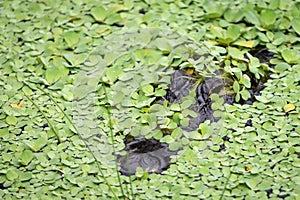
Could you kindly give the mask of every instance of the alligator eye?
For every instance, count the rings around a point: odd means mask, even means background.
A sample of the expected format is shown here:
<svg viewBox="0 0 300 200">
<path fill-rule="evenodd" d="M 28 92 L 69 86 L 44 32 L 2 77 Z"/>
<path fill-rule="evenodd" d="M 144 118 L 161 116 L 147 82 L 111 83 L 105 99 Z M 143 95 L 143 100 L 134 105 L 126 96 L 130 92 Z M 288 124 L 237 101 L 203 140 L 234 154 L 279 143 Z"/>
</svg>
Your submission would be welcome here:
<svg viewBox="0 0 300 200">
<path fill-rule="evenodd" d="M 209 93 L 210 94 L 214 94 L 212 93 L 218 94 L 223 90 L 224 86 L 223 84 L 219 84 L 217 85 L 212 88 L 211 89 Z"/>
</svg>

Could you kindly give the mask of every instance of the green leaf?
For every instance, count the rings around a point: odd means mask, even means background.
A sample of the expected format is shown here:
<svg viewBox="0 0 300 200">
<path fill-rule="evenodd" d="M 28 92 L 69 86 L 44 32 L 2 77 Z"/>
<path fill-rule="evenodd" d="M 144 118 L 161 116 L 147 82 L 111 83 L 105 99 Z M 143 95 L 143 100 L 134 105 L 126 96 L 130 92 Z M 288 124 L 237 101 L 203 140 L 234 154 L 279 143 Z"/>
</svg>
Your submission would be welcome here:
<svg viewBox="0 0 300 200">
<path fill-rule="evenodd" d="M 272 32 L 268 31 L 266 34 L 266 35 L 270 41 L 273 41 L 274 39 L 274 34 Z"/>
<path fill-rule="evenodd" d="M 235 45 L 249 48 L 253 48 L 255 44 L 255 41 L 253 40 L 246 41 L 244 40 L 239 40 L 233 43 Z"/>
<path fill-rule="evenodd" d="M 9 133 L 8 128 L 1 128 L 0 131 L 0 138 L 6 139 L 9 138 Z"/>
<path fill-rule="evenodd" d="M 244 60 L 244 56 L 243 52 L 236 48 L 232 47 L 228 47 L 228 54 L 233 58 L 241 60 Z"/>
<path fill-rule="evenodd" d="M 182 146 L 181 143 L 177 142 L 172 142 L 174 143 L 170 143 L 169 146 L 170 151 L 176 151 Z"/>
<path fill-rule="evenodd" d="M 293 110 L 295 110 L 296 106 L 295 108 L 295 105 L 290 103 L 290 104 L 283 105 L 285 106 L 283 107 L 285 112 L 287 113 Z"/>
<path fill-rule="evenodd" d="M 174 129 L 171 134 L 171 137 L 175 139 L 177 138 L 178 140 L 182 135 L 182 130 L 181 129 L 177 127 L 177 128 Z"/>
<path fill-rule="evenodd" d="M 68 101 L 72 101 L 74 98 L 74 96 L 73 85 L 64 85 L 64 86 L 61 92 L 62 92 L 63 98 Z"/>
<path fill-rule="evenodd" d="M 64 38 L 66 42 L 68 45 L 68 47 L 73 49 L 76 44 L 78 44 L 80 36 L 80 34 L 73 31 L 68 31 L 70 32 L 66 32 L 64 35 Z"/>
<path fill-rule="evenodd" d="M 201 123 L 199 126 L 199 130 L 201 131 L 201 135 L 203 135 L 203 136 L 208 134 L 210 129 L 209 130 L 209 125 L 206 123 Z"/>
<path fill-rule="evenodd" d="M 243 74 L 241 69 L 237 67 L 232 67 L 231 69 L 230 67 L 231 73 L 232 71 L 238 80 L 242 78 L 242 74 Z"/>
<path fill-rule="evenodd" d="M 122 73 L 122 71 L 121 66 L 115 66 L 108 68 L 106 71 L 106 76 L 108 79 L 110 83 L 114 83 Z"/>
<path fill-rule="evenodd" d="M 251 96 L 248 90 L 244 88 L 240 91 L 240 94 L 242 98 L 242 99 L 246 100 L 250 98 Z"/>
<path fill-rule="evenodd" d="M 115 13 L 119 12 L 123 10 L 126 10 L 126 7 L 122 4 L 114 4 L 116 5 L 112 5 L 108 10 L 108 13 Z"/>
<path fill-rule="evenodd" d="M 261 179 L 260 177 L 252 177 L 254 178 L 246 179 L 245 181 L 248 187 L 252 189 L 255 189 L 258 184 L 260 183 Z"/>
<path fill-rule="evenodd" d="M 235 93 L 238 93 L 240 89 L 240 85 L 239 85 L 238 81 L 235 80 L 233 84 L 233 89 Z"/>
<path fill-rule="evenodd" d="M 181 109 L 180 105 L 176 103 L 173 103 L 172 105 L 171 103 L 170 110 L 175 111 L 180 111 Z"/>
<path fill-rule="evenodd" d="M 188 118 L 184 118 L 180 120 L 180 124 L 185 127 L 187 127 L 189 124 L 189 119 Z"/>
<path fill-rule="evenodd" d="M 267 98 L 263 96 L 255 96 L 255 98 L 259 101 L 263 103 L 268 103 L 270 100 Z"/>
<path fill-rule="evenodd" d="M 219 94 L 215 93 L 212 93 L 210 96 L 211 101 L 215 102 L 220 101 L 221 101 L 221 99 L 225 100 L 222 98 L 220 98 Z M 222 89 L 221 92 L 222 94 Z"/>
<path fill-rule="evenodd" d="M 159 38 L 155 40 L 155 43 L 158 49 L 162 51 L 164 52 L 162 53 L 168 53 L 170 52 L 172 47 L 168 41 L 167 39 Z"/>
<path fill-rule="evenodd" d="M 6 119 L 6 123 L 10 125 L 16 125 L 18 121 L 17 117 L 13 116 L 7 116 Z"/>
<path fill-rule="evenodd" d="M 261 13 L 260 17 L 261 23 L 265 26 L 263 27 L 267 27 L 274 24 L 276 19 L 276 15 L 274 10 L 263 10 Z"/>
<path fill-rule="evenodd" d="M 224 38 L 224 32 L 225 32 L 221 27 L 212 25 L 211 27 L 210 25 L 210 32 L 216 36 L 216 37 L 220 38 Z"/>
<path fill-rule="evenodd" d="M 110 98 L 112 102 L 112 105 L 116 105 L 122 102 L 123 101 L 124 101 L 125 94 L 121 91 L 123 90 L 118 90 L 114 92 L 112 96 L 112 98 Z"/>
<path fill-rule="evenodd" d="M 21 156 L 22 164 L 24 165 L 28 165 L 30 161 L 31 161 L 34 156 L 32 152 L 33 151 L 27 150 L 23 151 L 23 152 Z"/>
<path fill-rule="evenodd" d="M 115 13 L 115 14 L 110 15 L 105 19 L 105 23 L 110 24 L 108 25 L 112 25 L 114 24 L 122 21 L 121 15 L 119 13 Z"/>
<path fill-rule="evenodd" d="M 134 1 L 132 0 L 124 0 L 124 9 L 131 10 L 129 9 L 133 8 L 134 4 Z"/>
<path fill-rule="evenodd" d="M 95 20 L 99 22 L 103 22 L 107 15 L 107 11 L 101 6 L 96 7 L 92 8 L 91 13 L 91 14 L 94 18 Z"/>
<path fill-rule="evenodd" d="M 35 152 L 39 151 L 41 149 L 47 144 L 48 140 L 47 136 L 44 134 L 40 136 L 37 140 L 33 141 L 27 142 L 27 145 Z"/>
<path fill-rule="evenodd" d="M 89 87 L 85 85 L 80 85 L 76 87 L 75 86 L 73 91 L 74 97 L 73 95 L 74 99 L 80 99 L 84 98 L 88 94 L 93 91 L 95 91 L 96 88 Z"/>
<path fill-rule="evenodd" d="M 250 88 L 251 86 L 251 81 L 248 75 L 244 74 L 243 75 L 240 81 L 241 81 L 241 82 L 246 88 Z"/>
<path fill-rule="evenodd" d="M 275 69 L 275 71 L 279 72 L 283 72 L 292 68 L 291 67 L 289 64 L 285 63 L 279 63 L 281 64 L 277 64 L 274 69 Z"/>
<path fill-rule="evenodd" d="M 240 27 L 236 25 L 233 25 L 229 26 L 226 32 L 226 37 L 227 39 L 231 39 L 231 41 L 235 41 L 240 35 L 241 34 Z"/>
<path fill-rule="evenodd" d="M 257 74 L 259 70 L 258 68 L 260 67 L 260 62 L 258 58 L 254 57 L 247 53 L 247 57 L 248 56 L 250 60 L 249 65 L 249 71 L 254 74 Z"/>
<path fill-rule="evenodd" d="M 16 170 L 14 169 L 9 169 L 6 174 L 6 178 L 11 181 L 17 179 L 18 178 L 18 174 Z"/>
<path fill-rule="evenodd" d="M 164 136 L 161 140 L 161 142 L 165 142 L 169 144 L 174 142 L 175 141 L 173 137 L 171 135 L 168 135 Z"/>
<path fill-rule="evenodd" d="M 158 97 L 162 97 L 166 95 L 166 90 L 162 89 L 157 89 L 156 87 L 155 92 L 155 96 Z"/>
<path fill-rule="evenodd" d="M 171 120 L 169 124 L 167 125 L 167 129 L 171 129 L 170 130 L 174 129 L 178 127 L 178 124 Z"/>
<path fill-rule="evenodd" d="M 203 5 L 203 7 L 207 14 L 206 17 L 209 18 L 214 18 L 219 17 L 223 14 L 225 7 L 224 9 L 223 5 L 216 2 L 215 1 L 205 0 L 202 5 Z"/>
<path fill-rule="evenodd" d="M 147 174 L 149 173 L 145 171 L 140 167 L 137 167 L 136 170 L 135 176 L 139 178 L 143 177 L 146 173 Z"/>
<path fill-rule="evenodd" d="M 89 54 L 80 54 L 68 53 L 70 54 L 65 54 L 63 55 L 66 60 L 70 62 L 72 66 L 70 67 L 77 67 L 87 59 L 88 55 Z"/>
<path fill-rule="evenodd" d="M 143 92 L 144 92 L 146 96 L 150 96 L 154 94 L 154 87 L 152 85 L 148 84 L 143 86 L 141 87 L 143 88 L 141 88 Z"/>
<path fill-rule="evenodd" d="M 201 134 L 197 131 L 192 131 L 190 132 L 183 132 L 184 136 L 191 139 L 196 140 L 198 140 L 203 139 L 204 135 L 205 134 Z"/>
<path fill-rule="evenodd" d="M 151 98 L 144 96 L 139 96 L 136 102 L 136 105 L 134 105 L 138 108 L 141 108 L 145 106 L 150 106 L 151 103 L 156 99 L 155 97 Z M 165 114 L 167 114 L 166 112 Z"/>
<path fill-rule="evenodd" d="M 237 92 L 235 96 L 235 101 L 238 102 L 240 101 L 240 97 L 241 97 L 239 92 Z"/>
<path fill-rule="evenodd" d="M 152 65 L 157 64 L 162 57 L 162 52 L 158 51 L 159 50 L 148 49 L 146 50 L 145 51 L 145 63 L 148 65 Z"/>
<path fill-rule="evenodd" d="M 233 112 L 237 110 L 238 108 L 236 106 L 232 105 L 227 105 L 226 107 L 226 111 L 230 113 L 231 112 Z"/>
<path fill-rule="evenodd" d="M 293 50 L 288 49 L 284 49 L 282 52 L 282 56 L 286 62 L 290 63 L 291 64 L 297 63 L 298 61 L 298 59 L 297 52 Z"/>
<path fill-rule="evenodd" d="M 297 34 L 300 35 L 300 18 L 294 18 L 291 23 L 292 27 Z"/>
<path fill-rule="evenodd" d="M 257 184 L 257 188 L 259 188 L 259 190 L 265 190 L 263 191 L 270 189 L 272 187 L 273 183 L 273 182 L 272 178 L 266 178 L 268 179 L 263 179 L 261 183 L 258 185 Z"/>
<path fill-rule="evenodd" d="M 104 57 L 104 61 L 106 65 L 107 66 L 111 65 L 116 59 L 117 57 L 116 53 L 110 52 L 108 53 L 106 53 Z"/>
<path fill-rule="evenodd" d="M 223 109 L 224 99 L 223 98 L 219 98 L 219 100 L 212 103 L 211 108 L 214 110 Z"/>
<path fill-rule="evenodd" d="M 188 108 L 189 107 L 194 104 L 194 101 L 189 99 L 185 100 L 184 99 L 181 105 L 181 108 L 184 109 Z"/>
<path fill-rule="evenodd" d="M 44 66 L 48 66 L 48 59 L 47 59 L 42 56 L 40 56 L 36 58 L 37 62 L 43 64 Z"/>
<path fill-rule="evenodd" d="M 257 34 L 260 40 L 260 41 L 265 42 L 270 42 L 268 38 L 264 33 L 258 32 Z"/>
<path fill-rule="evenodd" d="M 26 181 L 32 178 L 32 173 L 30 172 L 24 172 L 19 175 L 19 180 L 22 181 Z"/>
<path fill-rule="evenodd" d="M 280 4 L 280 0 L 271 0 L 269 6 L 270 9 L 278 9 Z"/>
<path fill-rule="evenodd" d="M 253 8 L 249 7 L 244 10 L 244 15 L 246 19 L 249 23 L 251 23 L 255 25 L 260 25 L 260 22 L 257 14 L 254 10 Z"/>
<path fill-rule="evenodd" d="M 50 84 L 54 83 L 55 82 L 60 79 L 61 73 L 59 69 L 57 67 L 53 66 L 54 67 L 49 67 L 47 68 L 45 73 L 46 79 L 46 81 Z"/>
<path fill-rule="evenodd" d="M 143 60 L 143 59 L 145 56 L 145 51 L 142 49 L 137 49 L 134 51 L 134 55 L 137 60 Z"/>
<path fill-rule="evenodd" d="M 243 11 L 240 9 L 233 8 L 229 8 L 225 11 L 224 16 L 225 20 L 229 22 L 237 22 L 241 20 L 244 16 Z"/>
</svg>

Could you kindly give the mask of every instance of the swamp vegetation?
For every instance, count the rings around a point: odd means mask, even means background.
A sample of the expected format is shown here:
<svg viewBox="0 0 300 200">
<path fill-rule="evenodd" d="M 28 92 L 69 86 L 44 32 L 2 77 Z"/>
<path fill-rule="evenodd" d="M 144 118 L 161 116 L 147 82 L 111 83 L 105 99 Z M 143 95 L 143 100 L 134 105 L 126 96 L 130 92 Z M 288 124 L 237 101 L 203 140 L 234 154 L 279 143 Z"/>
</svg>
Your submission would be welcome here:
<svg viewBox="0 0 300 200">
<path fill-rule="evenodd" d="M 142 0 L 80 0 L 68 1 L 11 0 L 0 1 L 0 199 L 179 199 L 298 199 L 300 195 L 300 137 L 300 17 L 300 2 L 293 0 L 215 0 Z"/>
</svg>

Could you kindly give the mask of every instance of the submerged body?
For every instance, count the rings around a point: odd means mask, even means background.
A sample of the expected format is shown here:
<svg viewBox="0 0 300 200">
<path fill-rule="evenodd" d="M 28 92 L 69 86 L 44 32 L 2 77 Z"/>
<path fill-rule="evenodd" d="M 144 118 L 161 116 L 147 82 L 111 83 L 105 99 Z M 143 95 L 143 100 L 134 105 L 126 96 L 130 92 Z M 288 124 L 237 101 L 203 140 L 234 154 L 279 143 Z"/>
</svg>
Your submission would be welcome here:
<svg viewBox="0 0 300 200">
<path fill-rule="evenodd" d="M 168 145 L 164 143 L 160 143 L 160 142 L 154 139 L 150 139 L 148 140 L 142 137 L 138 137 L 133 141 L 126 144 L 127 155 L 123 156 L 119 158 L 119 163 L 121 168 L 120 171 L 123 175 L 135 175 L 137 167 L 141 167 L 144 171 L 148 171 L 150 173 L 160 173 L 164 170 L 168 168 L 171 160 L 170 156 L 176 155 L 177 151 L 171 151 L 168 149 Z"/>
</svg>

